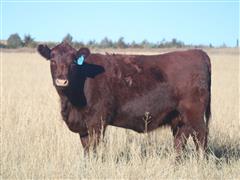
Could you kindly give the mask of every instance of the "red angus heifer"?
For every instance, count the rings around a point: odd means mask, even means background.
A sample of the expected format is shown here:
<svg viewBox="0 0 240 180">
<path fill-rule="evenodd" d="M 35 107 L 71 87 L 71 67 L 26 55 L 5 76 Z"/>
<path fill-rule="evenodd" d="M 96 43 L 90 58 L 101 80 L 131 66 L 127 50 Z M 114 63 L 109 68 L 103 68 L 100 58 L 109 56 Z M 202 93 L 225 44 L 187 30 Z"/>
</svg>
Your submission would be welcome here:
<svg viewBox="0 0 240 180">
<path fill-rule="evenodd" d="M 210 114 L 211 78 L 211 69 L 210 60 L 207 54 L 201 50 L 189 50 L 149 56 L 143 55 L 113 55 L 91 54 L 88 48 L 75 49 L 66 43 L 62 43 L 51 49 L 44 45 L 38 45 L 38 52 L 44 57 L 50 61 L 51 72 L 53 83 L 60 97 L 61 103 L 61 112 L 63 119 L 72 132 L 79 133 L 84 150 L 88 150 L 91 142 L 97 143 L 100 135 L 101 130 L 105 130 L 106 126 L 109 125 L 131 129 L 138 132 L 151 131 L 167 124 L 171 127 L 174 137 L 174 146 L 179 153 L 186 143 L 187 138 L 191 135 L 195 142 L 197 149 L 199 145 L 203 149 L 207 147 L 208 125 Z M 149 117 L 147 127 L 143 119 L 147 113 Z M 95 137 L 93 142 L 93 133 L 95 133 Z"/>
</svg>

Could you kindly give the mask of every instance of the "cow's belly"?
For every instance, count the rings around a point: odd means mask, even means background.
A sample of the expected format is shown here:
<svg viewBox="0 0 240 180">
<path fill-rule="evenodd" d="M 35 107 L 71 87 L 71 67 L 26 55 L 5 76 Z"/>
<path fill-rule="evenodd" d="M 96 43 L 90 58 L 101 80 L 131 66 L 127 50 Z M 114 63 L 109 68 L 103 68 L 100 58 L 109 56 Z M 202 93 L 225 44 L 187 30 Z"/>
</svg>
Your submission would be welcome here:
<svg viewBox="0 0 240 180">
<path fill-rule="evenodd" d="M 172 90 L 167 84 L 163 84 L 141 96 L 138 96 L 133 99 L 131 99 L 122 105 L 118 108 L 118 112 L 116 117 L 111 124 L 115 126 L 122 127 L 132 129 L 138 132 L 143 132 L 147 130 L 149 131 L 154 129 L 158 127 L 163 123 L 164 117 L 166 117 L 168 113 L 176 109 L 177 103 Z"/>
<path fill-rule="evenodd" d="M 168 110 L 163 112 L 161 112 L 156 116 L 153 115 L 149 113 L 145 113 L 144 115 L 136 117 L 128 116 L 121 115 L 116 118 L 111 125 L 113 126 L 120 127 L 133 130 L 140 133 L 147 132 L 154 130 L 163 125 L 168 124 L 168 122 L 164 122 L 166 116 L 167 117 L 171 112 L 175 111 L 173 109 L 172 110 Z M 168 121 L 167 119 L 166 121 Z"/>
</svg>

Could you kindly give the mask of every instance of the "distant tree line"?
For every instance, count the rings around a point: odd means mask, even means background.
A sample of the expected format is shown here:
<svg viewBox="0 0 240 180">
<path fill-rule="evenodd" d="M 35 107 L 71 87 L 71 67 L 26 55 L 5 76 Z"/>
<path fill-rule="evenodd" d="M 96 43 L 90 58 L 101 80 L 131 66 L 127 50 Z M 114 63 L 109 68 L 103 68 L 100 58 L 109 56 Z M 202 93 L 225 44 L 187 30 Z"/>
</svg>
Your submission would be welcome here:
<svg viewBox="0 0 240 180">
<path fill-rule="evenodd" d="M 34 41 L 34 38 L 31 37 L 31 35 L 25 35 L 23 39 L 21 39 L 21 38 L 16 32 L 15 34 L 11 34 L 7 40 L 7 42 L 5 43 L 1 42 L 0 44 L 0 48 L 19 48 L 24 47 L 35 48 L 37 46 L 37 42 Z"/>
<path fill-rule="evenodd" d="M 178 40 L 175 38 L 171 39 L 173 40 L 168 41 L 164 39 L 155 43 L 147 41 L 146 39 L 141 42 L 137 43 L 138 42 L 133 41 L 130 43 L 125 42 L 124 37 L 120 37 L 117 41 L 114 41 L 108 38 L 109 37 L 104 37 L 100 42 L 94 41 L 96 40 L 91 40 L 86 43 L 85 43 L 81 41 L 73 41 L 73 37 L 69 34 L 67 34 L 63 39 L 62 41 L 66 41 L 67 42 L 77 49 L 81 47 L 86 46 L 93 48 L 169 48 L 173 47 L 177 48 L 186 47 L 191 47 L 200 48 L 207 47 L 214 48 L 214 47 L 211 43 L 208 45 L 188 45 L 183 42 Z M 11 34 L 5 43 L 4 44 L 1 40 L 0 44 L 0 48 L 20 48 L 24 47 L 31 48 L 36 48 L 37 44 L 40 42 L 36 42 L 33 37 L 29 34 L 25 35 L 22 40 L 21 38 L 16 32 L 15 34 Z M 53 47 L 59 43 L 60 42 L 43 42 L 46 44 L 50 47 Z M 220 47 L 227 47 L 227 45 L 223 43 Z M 239 47 L 238 40 L 238 38 L 236 42 L 236 47 Z"/>
</svg>

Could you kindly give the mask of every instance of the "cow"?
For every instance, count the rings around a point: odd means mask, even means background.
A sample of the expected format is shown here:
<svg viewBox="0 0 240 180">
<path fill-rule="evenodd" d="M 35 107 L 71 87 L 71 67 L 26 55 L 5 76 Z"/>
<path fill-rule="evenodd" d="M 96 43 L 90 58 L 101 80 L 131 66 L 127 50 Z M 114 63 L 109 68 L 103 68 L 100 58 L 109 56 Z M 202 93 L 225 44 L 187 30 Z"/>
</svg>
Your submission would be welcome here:
<svg viewBox="0 0 240 180">
<path fill-rule="evenodd" d="M 97 145 L 100 137 L 108 125 L 130 129 L 140 133 L 152 131 L 160 127 L 165 126 L 171 127 L 174 139 L 174 147 L 179 155 L 185 147 L 188 137 L 192 136 L 197 150 L 205 150 L 207 146 L 208 130 L 208 126 L 211 113 L 210 102 L 211 104 L 211 68 L 210 59 L 204 51 L 196 49 L 172 52 L 156 55 L 145 55 L 103 54 L 91 53 L 89 49 L 84 47 L 77 50 L 64 41 L 51 49 L 46 45 L 39 45 L 37 49 L 41 56 L 50 61 L 50 66 L 53 84 L 60 98 L 61 106 L 61 114 L 63 119 L 68 127 L 72 132 L 79 133 L 81 142 L 85 151 L 88 152 L 90 147 Z"/>
</svg>

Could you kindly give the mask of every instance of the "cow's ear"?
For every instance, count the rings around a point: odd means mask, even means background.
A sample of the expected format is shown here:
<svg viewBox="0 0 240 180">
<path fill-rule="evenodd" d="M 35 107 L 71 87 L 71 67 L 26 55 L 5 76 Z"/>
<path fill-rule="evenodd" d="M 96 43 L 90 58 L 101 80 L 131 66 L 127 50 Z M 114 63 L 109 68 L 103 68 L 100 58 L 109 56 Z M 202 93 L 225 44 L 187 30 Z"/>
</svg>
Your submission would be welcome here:
<svg viewBox="0 0 240 180">
<path fill-rule="evenodd" d="M 90 50 L 87 48 L 80 48 L 77 52 L 77 57 L 84 56 L 84 58 L 87 58 L 90 54 Z"/>
<path fill-rule="evenodd" d="M 41 56 L 42 56 L 48 60 L 50 59 L 51 49 L 47 47 L 49 46 L 40 44 L 39 46 L 38 44 L 37 50 Z"/>
<path fill-rule="evenodd" d="M 98 75 L 105 72 L 105 71 L 104 67 L 100 66 L 101 65 L 91 64 L 85 63 L 81 66 L 80 67 L 82 68 L 81 73 L 83 73 L 86 77 L 93 78 Z"/>
</svg>

